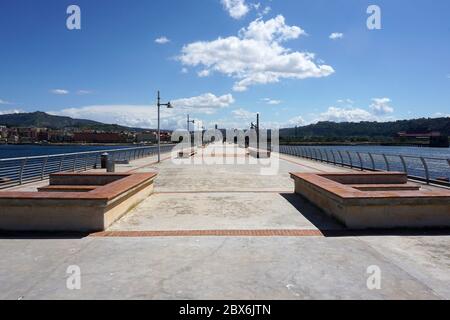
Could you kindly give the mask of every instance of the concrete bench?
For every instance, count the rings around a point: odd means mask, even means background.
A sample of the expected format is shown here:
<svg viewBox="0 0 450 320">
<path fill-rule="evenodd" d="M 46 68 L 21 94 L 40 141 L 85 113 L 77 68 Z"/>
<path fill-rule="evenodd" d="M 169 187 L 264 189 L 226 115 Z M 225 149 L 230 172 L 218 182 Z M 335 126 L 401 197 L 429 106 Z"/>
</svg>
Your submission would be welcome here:
<svg viewBox="0 0 450 320">
<path fill-rule="evenodd" d="M 116 174 L 94 173 L 62 173 L 50 175 L 50 184 L 47 191 L 37 192 L 20 192 L 12 191 L 0 192 L 0 230 L 5 231 L 89 232 L 103 231 L 137 205 L 153 193 L 153 184 L 156 173 L 128 173 Z M 69 187 L 78 191 L 67 191 Z"/>
</svg>

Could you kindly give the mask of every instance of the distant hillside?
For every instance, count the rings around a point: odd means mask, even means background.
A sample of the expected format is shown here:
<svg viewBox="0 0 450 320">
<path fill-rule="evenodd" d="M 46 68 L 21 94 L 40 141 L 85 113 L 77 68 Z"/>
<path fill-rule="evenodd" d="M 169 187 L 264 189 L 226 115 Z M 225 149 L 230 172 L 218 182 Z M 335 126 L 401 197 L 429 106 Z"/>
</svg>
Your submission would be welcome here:
<svg viewBox="0 0 450 320">
<path fill-rule="evenodd" d="M 280 129 L 280 137 L 284 138 L 295 137 L 313 137 L 336 138 L 350 138 L 355 137 L 380 138 L 392 137 L 397 133 L 402 131 L 411 132 L 417 132 L 440 131 L 442 134 L 450 136 L 450 117 L 446 118 L 427 118 L 408 120 L 404 120 L 392 122 L 368 122 L 350 123 L 320 122 L 316 124 L 295 128 Z"/>
<path fill-rule="evenodd" d="M 34 112 L 32 113 L 21 113 L 0 115 L 0 124 L 9 127 L 43 127 L 53 129 L 61 129 L 68 128 L 85 129 L 116 132 L 133 130 L 138 131 L 143 130 L 140 129 L 110 124 L 105 124 L 91 120 L 79 119 L 74 119 L 69 117 L 50 115 L 43 112 Z"/>
</svg>

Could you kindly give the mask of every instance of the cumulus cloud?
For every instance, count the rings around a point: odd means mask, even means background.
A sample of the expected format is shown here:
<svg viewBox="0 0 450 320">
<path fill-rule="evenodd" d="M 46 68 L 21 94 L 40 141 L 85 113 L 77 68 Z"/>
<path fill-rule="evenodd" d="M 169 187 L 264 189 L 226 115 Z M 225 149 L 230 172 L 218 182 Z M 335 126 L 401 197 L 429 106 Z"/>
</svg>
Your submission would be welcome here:
<svg viewBox="0 0 450 320">
<path fill-rule="evenodd" d="M 68 116 L 74 118 L 88 119 L 105 123 L 116 124 L 132 127 L 149 128 L 156 128 L 157 124 L 157 108 L 153 105 L 92 105 L 80 107 L 68 108 L 62 110 L 49 112 L 52 114 Z M 185 128 L 186 118 L 186 111 L 193 115 L 200 114 L 212 114 L 221 108 L 225 108 L 234 103 L 234 99 L 231 94 L 219 96 L 209 93 L 194 97 L 178 99 L 171 101 L 175 108 L 161 110 L 161 127 L 171 129 Z"/>
<path fill-rule="evenodd" d="M 351 122 L 372 121 L 377 120 L 375 116 L 366 110 L 359 108 L 349 108 L 329 107 L 328 110 L 320 114 L 316 122 L 321 121 L 344 122 Z"/>
<path fill-rule="evenodd" d="M 24 112 L 23 110 L 15 109 L 8 109 L 4 110 L 0 110 L 0 115 L 11 114 L 15 114 Z"/>
<path fill-rule="evenodd" d="M 79 90 L 75 93 L 78 95 L 87 95 L 92 94 L 92 91 L 88 90 Z"/>
<path fill-rule="evenodd" d="M 206 70 L 203 70 L 199 72 L 198 71 L 198 76 L 201 77 L 208 77 L 210 74 L 210 70 L 204 69 Z"/>
<path fill-rule="evenodd" d="M 247 110 L 241 108 L 239 109 L 233 110 L 232 113 L 235 119 L 247 121 L 254 121 L 256 117 L 257 113 L 251 112 Z"/>
<path fill-rule="evenodd" d="M 234 97 L 230 94 L 223 95 L 221 96 L 217 96 L 211 93 L 207 93 L 202 95 L 194 97 L 179 99 L 172 101 L 175 108 L 184 109 L 191 109 L 198 112 L 203 113 L 209 114 L 213 113 L 217 109 L 224 108 L 229 106 L 235 102 Z"/>
<path fill-rule="evenodd" d="M 340 99 L 336 101 L 340 104 L 351 105 L 355 104 L 354 103 L 354 101 L 350 99 L 346 98 L 348 99 Z"/>
<path fill-rule="evenodd" d="M 57 95 L 68 95 L 70 92 L 68 90 L 64 89 L 54 89 L 50 90 L 51 93 Z"/>
<path fill-rule="evenodd" d="M 298 116 L 293 118 L 289 120 L 288 121 L 286 126 L 285 124 L 285 127 L 298 126 L 303 126 L 307 124 L 307 123 L 302 116 Z"/>
<path fill-rule="evenodd" d="M 279 15 L 275 18 L 265 21 L 260 18 L 250 23 L 248 27 L 240 30 L 237 36 L 232 36 L 211 41 L 199 41 L 184 46 L 178 59 L 184 66 L 201 67 L 203 73 L 207 71 L 221 73 L 236 79 L 233 90 L 238 91 L 246 91 L 250 85 L 277 83 L 282 79 L 298 79 L 326 77 L 335 72 L 331 66 L 315 63 L 315 53 L 293 51 L 282 46 L 283 42 L 294 39 L 307 34 L 304 30 L 297 26 L 290 26 L 286 24 L 283 16 Z"/>
<path fill-rule="evenodd" d="M 370 107 L 370 108 L 374 114 L 379 115 L 385 115 L 394 112 L 394 108 L 393 108 L 389 105 L 391 101 L 389 98 L 374 98 Z"/>
<path fill-rule="evenodd" d="M 9 102 L 2 99 L 0 99 L 0 105 L 8 105 L 13 104 Z"/>
<path fill-rule="evenodd" d="M 281 100 L 277 100 L 268 98 L 261 99 L 264 101 L 264 102 L 270 105 L 278 105 L 282 103 L 282 101 Z"/>
<path fill-rule="evenodd" d="M 328 37 L 333 40 L 342 39 L 344 36 L 344 34 L 342 33 L 335 32 L 333 33 Z"/>
<path fill-rule="evenodd" d="M 161 37 L 160 37 L 156 39 L 155 38 L 155 43 L 160 44 L 166 44 L 170 42 L 170 41 L 167 37 L 163 36 Z"/>
<path fill-rule="evenodd" d="M 232 18 L 237 19 L 243 18 L 249 11 L 250 9 L 245 0 L 221 0 L 221 2 L 224 8 L 229 14 Z"/>
</svg>

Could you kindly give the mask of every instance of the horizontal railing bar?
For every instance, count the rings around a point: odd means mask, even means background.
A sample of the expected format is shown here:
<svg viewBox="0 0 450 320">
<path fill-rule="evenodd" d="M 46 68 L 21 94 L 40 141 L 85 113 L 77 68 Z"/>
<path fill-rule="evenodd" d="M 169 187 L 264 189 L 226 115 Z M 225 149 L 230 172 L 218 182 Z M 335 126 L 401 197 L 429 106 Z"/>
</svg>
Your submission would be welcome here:
<svg viewBox="0 0 450 320">
<path fill-rule="evenodd" d="M 410 179 L 432 183 L 437 185 L 449 187 L 450 183 L 444 180 L 438 180 L 441 173 L 445 179 L 445 174 L 450 173 L 450 159 L 427 157 L 386 154 L 381 154 L 368 152 L 350 151 L 345 151 L 341 149 L 326 148 L 322 147 L 318 148 L 305 146 L 280 146 L 280 153 L 287 154 L 350 168 L 372 171 L 401 171 L 406 173 Z M 317 151 L 322 154 L 322 151 L 329 152 L 334 156 L 332 160 L 319 156 Z M 416 174 L 422 174 L 422 171 L 424 176 L 420 177 Z M 339 155 L 340 159 L 334 155 Z M 372 167 L 367 167 L 370 163 Z M 411 159 L 414 159 L 413 163 Z"/>
<path fill-rule="evenodd" d="M 157 146 L 145 146 L 141 147 L 117 149 L 99 150 L 61 154 L 36 156 L 16 158 L 0 159 L 0 177 L 7 180 L 0 183 L 0 189 L 5 189 L 24 184 L 30 183 L 47 179 L 52 173 L 63 172 L 80 172 L 98 167 L 101 162 L 101 154 L 108 152 L 112 160 L 131 160 L 140 159 L 156 155 L 158 151 Z M 169 152 L 175 145 L 175 144 L 161 146 L 161 152 Z"/>
<path fill-rule="evenodd" d="M 140 150 L 157 149 L 157 146 L 150 146 L 146 147 L 127 148 L 121 149 L 109 149 L 92 151 L 80 152 L 60 154 L 49 155 L 35 156 L 25 157 L 0 159 L 0 162 L 11 161 L 15 161 L 28 160 L 49 158 L 64 157 L 91 154 L 106 153 L 104 152 L 111 153 L 124 152 L 133 150 Z M 169 148 L 175 146 L 175 144 L 172 144 L 164 146 L 165 148 Z M 163 150 L 162 146 L 161 150 Z"/>
</svg>

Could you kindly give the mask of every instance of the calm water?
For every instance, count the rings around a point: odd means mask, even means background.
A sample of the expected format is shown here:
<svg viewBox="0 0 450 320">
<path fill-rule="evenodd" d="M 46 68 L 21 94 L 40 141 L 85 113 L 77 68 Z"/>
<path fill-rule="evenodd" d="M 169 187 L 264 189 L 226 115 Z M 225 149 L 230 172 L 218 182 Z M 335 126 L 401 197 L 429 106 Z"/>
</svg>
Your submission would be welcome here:
<svg viewBox="0 0 450 320">
<path fill-rule="evenodd" d="M 450 159 L 450 148 L 435 148 L 413 147 L 385 146 L 328 146 L 320 146 L 328 149 L 361 152 L 367 152 L 384 154 L 403 155 L 430 157 L 445 158 Z"/>
<path fill-rule="evenodd" d="M 106 150 L 130 148 L 134 146 L 50 146 L 28 145 L 0 145 L 0 159 L 34 156 L 48 155 L 59 154 L 71 153 L 93 151 Z"/>
<path fill-rule="evenodd" d="M 373 164 L 377 170 L 399 171 L 404 171 L 404 167 L 400 157 L 397 155 L 403 155 L 408 173 L 415 176 L 426 177 L 426 168 L 419 157 L 424 157 L 430 177 L 435 179 L 438 178 L 450 178 L 450 163 L 446 160 L 450 158 L 450 148 L 433 148 L 382 146 L 312 146 L 308 147 L 296 146 L 287 146 L 282 148 L 282 152 L 289 154 L 298 154 L 305 149 L 327 150 L 348 151 L 351 153 L 342 152 L 340 157 L 336 151 L 334 159 L 339 163 L 343 162 L 347 164 L 352 164 L 357 167 L 361 165 L 366 168 L 373 168 Z M 312 151 L 309 153 L 320 158 L 320 153 Z M 333 162 L 332 152 L 328 152 L 329 157 Z M 322 156 L 326 157 L 327 153 L 322 152 Z M 373 155 L 372 160 L 368 154 L 369 152 Z M 361 157 L 358 157 L 357 152 L 359 152 Z M 386 155 L 386 160 L 382 155 Z"/>
<path fill-rule="evenodd" d="M 0 159 L 20 157 L 69 153 L 104 150 L 129 148 L 134 146 L 50 146 L 28 145 L 0 145 Z M 333 146 L 327 147 L 323 146 L 321 147 L 337 150 L 343 150 L 365 152 L 408 155 L 429 157 L 450 158 L 450 148 L 429 148 L 407 147 L 398 147 L 394 146 L 390 147 L 380 146 Z"/>
</svg>

